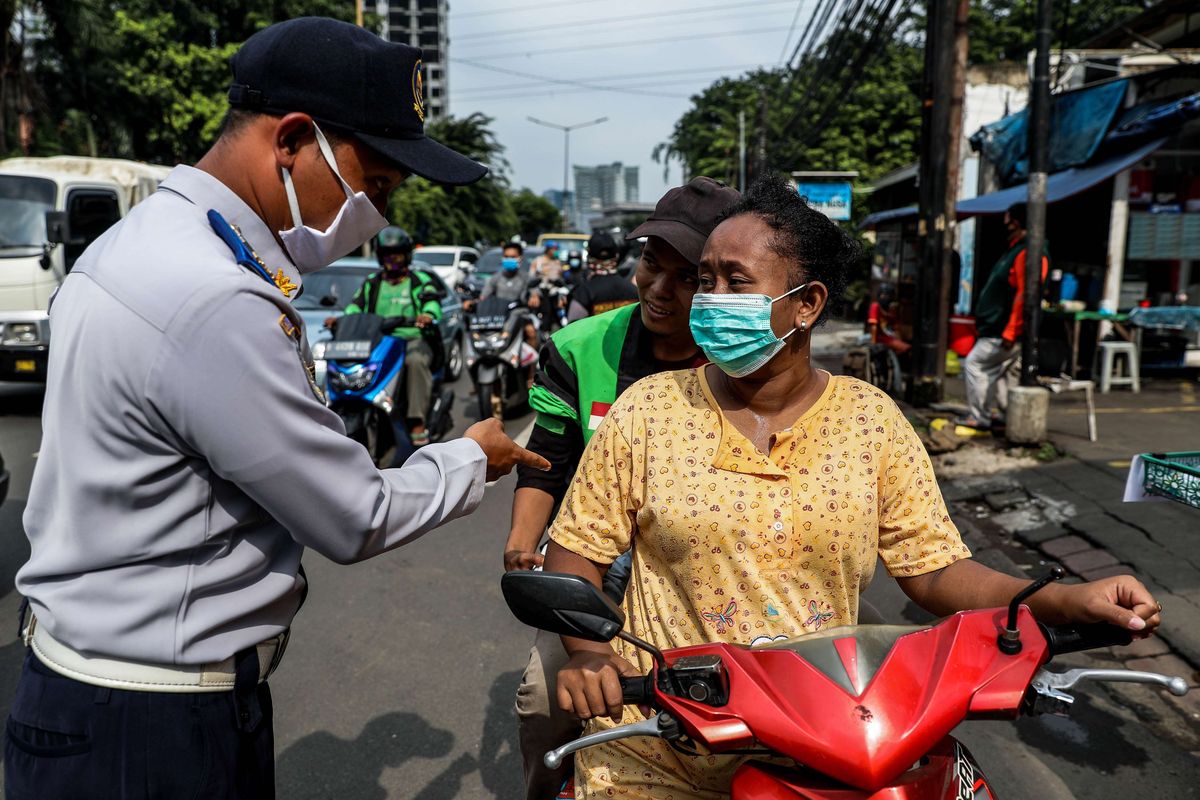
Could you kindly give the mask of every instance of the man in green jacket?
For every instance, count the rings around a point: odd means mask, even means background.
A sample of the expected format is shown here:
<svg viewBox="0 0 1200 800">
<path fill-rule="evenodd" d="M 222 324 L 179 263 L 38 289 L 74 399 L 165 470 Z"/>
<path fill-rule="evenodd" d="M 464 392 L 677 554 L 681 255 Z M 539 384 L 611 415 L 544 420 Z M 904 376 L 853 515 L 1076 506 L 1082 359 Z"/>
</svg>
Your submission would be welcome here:
<svg viewBox="0 0 1200 800">
<path fill-rule="evenodd" d="M 510 532 L 504 555 L 504 570 L 530 569 L 543 563 L 537 547 L 555 509 L 566 492 L 587 443 L 620 393 L 641 378 L 658 372 L 695 367 L 706 360 L 690 334 L 689 317 L 703 245 L 724 212 L 740 198 L 737 192 L 712 179 L 701 177 L 666 193 L 646 222 L 626 238 L 648 237 L 635 274 L 640 302 L 571 323 L 555 333 L 543 348 L 530 402 L 538 417 L 527 448 L 545 457 L 552 465 L 550 471 L 522 470 L 519 474 Z M 558 635 L 538 633 L 517 696 L 517 708 L 526 781 L 526 797 L 532 800 L 553 798 L 571 773 L 571 760 L 558 770 L 547 769 L 541 760 L 546 752 L 580 735 L 580 721 L 558 708 L 552 689 L 554 677 L 567 660 Z M 619 559 L 606 575 L 605 590 L 620 603 L 628 579 L 629 559 Z"/>
<path fill-rule="evenodd" d="M 405 375 L 407 403 L 407 423 L 413 445 L 419 447 L 429 443 L 425 414 L 432 395 L 433 382 L 431 367 L 434 353 L 425 341 L 423 330 L 441 319 L 442 311 L 438 297 L 439 291 L 428 276 L 411 268 L 414 243 L 405 230 L 396 226 L 389 226 L 379 233 L 376 242 L 376 251 L 381 270 L 367 279 L 345 310 L 345 314 L 372 313 L 384 317 L 405 317 L 413 319 L 413 325 L 394 329 L 392 335 L 406 340 Z"/>
</svg>

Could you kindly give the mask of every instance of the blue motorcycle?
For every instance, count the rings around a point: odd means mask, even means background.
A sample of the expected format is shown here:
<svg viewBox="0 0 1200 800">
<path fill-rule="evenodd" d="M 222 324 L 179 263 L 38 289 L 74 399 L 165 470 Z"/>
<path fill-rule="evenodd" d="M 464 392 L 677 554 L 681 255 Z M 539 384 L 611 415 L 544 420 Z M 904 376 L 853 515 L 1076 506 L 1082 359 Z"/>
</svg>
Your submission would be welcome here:
<svg viewBox="0 0 1200 800">
<path fill-rule="evenodd" d="M 404 423 L 408 415 L 403 387 L 405 358 L 408 345 L 404 339 L 390 335 L 395 329 L 414 326 L 414 318 L 381 316 L 361 312 L 338 319 L 333 338 L 326 346 L 328 404 L 343 420 L 349 437 L 363 444 L 377 465 L 382 468 L 401 465 L 414 450 Z M 451 413 L 455 397 L 453 390 L 443 385 L 445 368 L 435 351 L 432 396 L 425 417 L 431 442 L 442 440 L 454 425 Z"/>
</svg>

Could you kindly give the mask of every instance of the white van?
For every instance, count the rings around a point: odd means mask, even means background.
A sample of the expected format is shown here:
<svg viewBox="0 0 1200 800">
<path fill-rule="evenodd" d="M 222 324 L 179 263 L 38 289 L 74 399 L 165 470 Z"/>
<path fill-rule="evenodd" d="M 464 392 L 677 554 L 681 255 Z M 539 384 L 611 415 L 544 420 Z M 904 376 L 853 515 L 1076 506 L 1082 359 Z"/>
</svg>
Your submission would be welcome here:
<svg viewBox="0 0 1200 800">
<path fill-rule="evenodd" d="M 13 158 L 0 161 L 0 381 L 45 381 L 50 334 L 47 311 L 50 298 L 87 246 L 127 213 L 131 207 L 154 192 L 170 170 L 166 167 L 115 159 L 60 156 L 47 158 Z"/>
</svg>

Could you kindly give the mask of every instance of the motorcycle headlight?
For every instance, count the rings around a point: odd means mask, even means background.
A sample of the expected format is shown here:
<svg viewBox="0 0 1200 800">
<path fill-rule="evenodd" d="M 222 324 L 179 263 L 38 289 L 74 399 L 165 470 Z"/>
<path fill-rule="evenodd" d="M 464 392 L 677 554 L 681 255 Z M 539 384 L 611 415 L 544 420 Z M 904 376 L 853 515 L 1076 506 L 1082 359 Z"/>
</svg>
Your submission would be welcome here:
<svg viewBox="0 0 1200 800">
<path fill-rule="evenodd" d="M 358 365 L 342 371 L 328 371 L 330 386 L 340 391 L 359 391 L 370 385 L 374 378 L 378 368 L 375 364 Z"/>
<path fill-rule="evenodd" d="M 41 339 L 37 323 L 10 323 L 3 328 L 3 337 L 0 341 L 2 345 L 35 345 L 40 343 Z"/>
</svg>

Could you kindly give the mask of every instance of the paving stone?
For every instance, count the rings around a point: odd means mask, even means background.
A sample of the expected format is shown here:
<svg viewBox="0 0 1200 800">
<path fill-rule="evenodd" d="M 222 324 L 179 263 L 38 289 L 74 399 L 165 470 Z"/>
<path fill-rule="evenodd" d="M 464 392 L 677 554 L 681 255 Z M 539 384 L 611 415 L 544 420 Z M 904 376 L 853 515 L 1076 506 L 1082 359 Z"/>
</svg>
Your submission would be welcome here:
<svg viewBox="0 0 1200 800">
<path fill-rule="evenodd" d="M 1192 690 L 1182 698 L 1171 694 L 1164 689 L 1158 691 L 1177 710 L 1184 715 L 1194 724 L 1200 723 L 1200 693 L 1195 690 L 1200 684 L 1200 674 L 1178 656 L 1169 653 L 1148 658 L 1134 659 L 1125 662 L 1126 669 L 1141 670 L 1182 677 L 1187 681 Z"/>
<path fill-rule="evenodd" d="M 1086 581 L 1093 581 L 1121 575 L 1134 575 L 1136 578 L 1136 571 L 1128 564 L 1119 563 L 1090 570 L 1086 570 L 1080 573 L 1081 577 Z"/>
<path fill-rule="evenodd" d="M 1081 575 L 1089 571 L 1113 566 L 1119 564 L 1118 560 L 1105 550 L 1093 548 L 1072 553 L 1062 557 L 1062 563 L 1068 570 Z"/>
<path fill-rule="evenodd" d="M 1020 530 L 1015 533 L 1016 538 L 1029 545 L 1036 547 L 1047 541 L 1067 536 L 1068 532 L 1059 525 L 1052 523 L 1047 523 L 1038 527 L 1027 530 Z"/>
<path fill-rule="evenodd" d="M 1092 548 L 1091 544 L 1078 536 L 1070 535 L 1047 541 L 1041 545 L 1041 549 L 1048 555 L 1057 559 L 1061 559 L 1067 555 Z"/>
<path fill-rule="evenodd" d="M 1123 659 L 1132 659 L 1149 658 L 1170 653 L 1169 645 L 1160 637 L 1152 636 L 1145 639 L 1133 641 L 1130 645 L 1122 647 L 1112 648 L 1115 655 Z"/>
<path fill-rule="evenodd" d="M 993 522 L 1011 533 L 1027 529 L 1039 527 L 1046 522 L 1039 508 L 1032 503 L 1026 503 L 1004 512 L 998 513 L 991 517 Z"/>
<path fill-rule="evenodd" d="M 971 485 L 963 483 L 959 481 L 948 481 L 941 484 L 941 491 L 944 501 L 948 503 L 959 502 L 980 497 L 982 493 L 979 489 Z"/>
<path fill-rule="evenodd" d="M 1022 489 L 1021 489 L 986 494 L 984 498 L 986 503 L 995 511 L 1004 511 L 1026 502 L 1030 499 L 1028 494 Z"/>
</svg>

